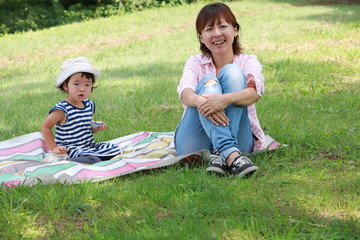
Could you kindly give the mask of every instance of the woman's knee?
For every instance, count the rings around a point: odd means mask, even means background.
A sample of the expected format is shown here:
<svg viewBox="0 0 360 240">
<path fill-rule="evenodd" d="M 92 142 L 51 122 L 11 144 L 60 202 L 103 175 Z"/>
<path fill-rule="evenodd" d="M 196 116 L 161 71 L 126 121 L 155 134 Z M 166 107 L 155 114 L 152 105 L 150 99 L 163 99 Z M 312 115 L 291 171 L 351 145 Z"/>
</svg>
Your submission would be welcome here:
<svg viewBox="0 0 360 240">
<path fill-rule="evenodd" d="M 225 64 L 227 65 L 223 66 L 219 73 L 219 75 L 224 74 L 229 75 L 233 75 L 237 76 L 242 74 L 243 76 L 243 73 L 241 69 L 238 65 L 234 64 Z"/>
<path fill-rule="evenodd" d="M 207 74 L 199 81 L 198 85 L 202 85 L 200 86 L 206 85 L 208 81 L 213 81 L 217 82 L 218 80 L 216 76 L 212 74 Z"/>
<path fill-rule="evenodd" d="M 203 94 L 221 94 L 222 92 L 222 88 L 217 77 L 213 75 L 209 74 L 203 77 L 198 84 L 196 91 L 196 93 L 200 95 Z"/>
<path fill-rule="evenodd" d="M 220 71 L 219 76 L 219 80 L 222 85 L 227 85 L 231 86 L 232 90 L 235 87 L 237 91 L 243 89 L 247 87 L 246 80 L 246 78 L 240 67 L 235 64 L 226 64 Z"/>
</svg>

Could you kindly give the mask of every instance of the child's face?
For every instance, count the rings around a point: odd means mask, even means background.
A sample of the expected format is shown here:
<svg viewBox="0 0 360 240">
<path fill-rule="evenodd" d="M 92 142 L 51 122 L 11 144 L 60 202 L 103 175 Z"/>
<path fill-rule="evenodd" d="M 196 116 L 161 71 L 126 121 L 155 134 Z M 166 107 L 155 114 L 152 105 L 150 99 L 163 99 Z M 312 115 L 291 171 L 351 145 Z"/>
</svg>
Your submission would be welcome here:
<svg viewBox="0 0 360 240">
<path fill-rule="evenodd" d="M 84 76 L 82 76 L 82 73 L 74 73 L 70 78 L 68 82 L 64 84 L 64 90 L 68 93 L 68 97 L 70 97 L 73 101 L 78 102 L 82 101 L 90 97 L 90 96 L 92 89 L 92 79 L 89 79 Z"/>
<path fill-rule="evenodd" d="M 220 21 L 215 22 L 214 26 L 209 25 L 209 24 L 205 26 L 201 33 L 200 37 L 200 41 L 210 50 L 213 56 L 221 56 L 225 54 L 233 53 L 233 49 L 232 47 L 234 40 L 238 33 L 237 29 L 227 22 L 226 22 L 224 18 L 221 18 Z"/>
</svg>

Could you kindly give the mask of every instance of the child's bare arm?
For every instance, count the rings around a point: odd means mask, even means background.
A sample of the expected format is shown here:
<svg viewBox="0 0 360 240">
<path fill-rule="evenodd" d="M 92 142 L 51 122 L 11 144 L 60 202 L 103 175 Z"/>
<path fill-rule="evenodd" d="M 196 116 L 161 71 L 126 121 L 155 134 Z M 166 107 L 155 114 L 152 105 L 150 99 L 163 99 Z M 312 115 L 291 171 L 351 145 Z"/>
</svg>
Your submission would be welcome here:
<svg viewBox="0 0 360 240">
<path fill-rule="evenodd" d="M 55 125 L 57 123 L 63 123 L 65 120 L 65 113 L 60 110 L 54 110 L 54 111 L 50 113 L 46 119 L 44 121 L 42 125 L 42 134 L 46 144 L 50 150 L 56 154 L 65 154 L 67 151 L 66 147 L 62 146 L 58 146 L 55 142 L 53 134 L 51 130 Z"/>
</svg>

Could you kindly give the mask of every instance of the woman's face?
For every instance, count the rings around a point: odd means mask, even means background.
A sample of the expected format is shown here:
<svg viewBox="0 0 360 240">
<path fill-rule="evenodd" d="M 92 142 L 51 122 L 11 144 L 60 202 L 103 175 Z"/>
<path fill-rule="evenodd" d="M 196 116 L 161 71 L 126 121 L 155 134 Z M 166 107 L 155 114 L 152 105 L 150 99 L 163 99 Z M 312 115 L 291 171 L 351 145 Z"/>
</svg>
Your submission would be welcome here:
<svg viewBox="0 0 360 240">
<path fill-rule="evenodd" d="M 223 56 L 229 54 L 234 54 L 232 46 L 234 39 L 238 34 L 238 32 L 236 28 L 227 22 L 222 18 L 218 21 L 212 26 L 208 24 L 201 32 L 199 38 L 202 43 L 211 51 L 213 57 L 216 56 Z"/>
</svg>

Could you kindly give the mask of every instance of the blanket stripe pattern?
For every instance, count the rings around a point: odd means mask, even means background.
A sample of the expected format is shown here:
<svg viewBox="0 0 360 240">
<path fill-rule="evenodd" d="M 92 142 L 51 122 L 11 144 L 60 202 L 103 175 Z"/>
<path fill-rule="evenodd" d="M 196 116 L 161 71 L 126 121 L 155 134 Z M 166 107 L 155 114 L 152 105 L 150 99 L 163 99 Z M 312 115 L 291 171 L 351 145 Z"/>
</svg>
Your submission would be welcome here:
<svg viewBox="0 0 360 240">
<path fill-rule="evenodd" d="M 112 140 L 108 142 L 118 145 L 122 150 L 121 154 L 110 160 L 97 163 L 92 165 L 77 163 L 69 161 L 50 162 L 41 162 L 45 157 L 51 154 L 47 148 L 40 132 L 35 132 L 8 140 L 0 142 L 0 184 L 13 187 L 21 184 L 31 186 L 40 183 L 46 184 L 50 183 L 77 184 L 86 181 L 100 181 L 140 171 L 168 166 L 183 160 L 188 161 L 199 161 L 210 156 L 207 150 L 180 156 L 176 156 L 173 144 L 174 132 L 140 132 Z"/>
</svg>

